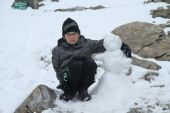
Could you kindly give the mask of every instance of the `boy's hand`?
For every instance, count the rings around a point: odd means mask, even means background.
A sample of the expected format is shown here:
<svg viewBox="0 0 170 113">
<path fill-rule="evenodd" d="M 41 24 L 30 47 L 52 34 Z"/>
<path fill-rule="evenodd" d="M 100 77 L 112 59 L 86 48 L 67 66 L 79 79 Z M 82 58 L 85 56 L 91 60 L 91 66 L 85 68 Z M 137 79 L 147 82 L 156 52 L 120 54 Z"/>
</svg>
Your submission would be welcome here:
<svg viewBox="0 0 170 113">
<path fill-rule="evenodd" d="M 69 68 L 67 67 L 66 66 L 62 75 L 62 78 L 63 82 L 68 82 L 69 81 L 71 77 L 70 76 Z"/>
<path fill-rule="evenodd" d="M 127 44 L 123 43 L 122 44 L 121 49 L 125 55 L 129 58 L 131 58 L 131 50 L 129 46 Z"/>
</svg>

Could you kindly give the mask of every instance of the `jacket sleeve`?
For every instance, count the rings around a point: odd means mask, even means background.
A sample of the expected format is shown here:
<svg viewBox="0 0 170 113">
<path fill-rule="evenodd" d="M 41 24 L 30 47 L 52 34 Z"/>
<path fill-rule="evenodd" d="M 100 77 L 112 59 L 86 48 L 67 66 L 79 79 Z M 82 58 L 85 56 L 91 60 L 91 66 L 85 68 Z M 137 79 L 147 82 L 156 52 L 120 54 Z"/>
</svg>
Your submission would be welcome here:
<svg viewBox="0 0 170 113">
<path fill-rule="evenodd" d="M 104 44 L 104 39 L 100 39 L 102 40 L 90 40 L 90 43 L 92 54 L 95 53 L 100 53 L 106 51 L 106 47 L 105 49 L 103 42 Z M 131 58 L 131 50 L 127 44 L 123 43 L 122 44 L 121 49 L 126 56 L 130 58 Z"/>
<path fill-rule="evenodd" d="M 52 51 L 52 61 L 53 67 L 57 75 L 57 78 L 60 79 L 60 60 L 59 56 L 55 50 L 54 48 Z"/>
<path fill-rule="evenodd" d="M 90 40 L 91 50 L 92 54 L 95 53 L 100 53 L 106 51 L 106 50 L 103 44 L 104 40 L 102 39 L 100 40 Z"/>
</svg>

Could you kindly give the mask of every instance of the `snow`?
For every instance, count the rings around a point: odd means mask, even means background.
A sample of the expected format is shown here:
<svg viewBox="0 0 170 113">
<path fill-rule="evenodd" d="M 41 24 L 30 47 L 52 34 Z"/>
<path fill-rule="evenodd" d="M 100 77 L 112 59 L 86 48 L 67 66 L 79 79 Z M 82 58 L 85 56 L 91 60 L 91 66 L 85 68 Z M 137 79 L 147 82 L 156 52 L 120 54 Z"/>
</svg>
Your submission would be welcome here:
<svg viewBox="0 0 170 113">
<path fill-rule="evenodd" d="M 63 21 L 68 17 L 75 19 L 79 25 L 82 34 L 87 38 L 96 39 L 100 39 L 111 32 L 115 28 L 121 25 L 134 21 L 143 21 L 157 24 L 164 23 L 168 20 L 167 19 L 157 18 L 153 19 L 150 14 L 150 10 L 162 6 L 164 7 L 168 4 L 162 3 L 157 3 L 143 4 L 144 0 L 128 0 L 124 1 L 116 0 L 87 0 L 84 2 L 77 0 L 72 1 L 66 0 L 60 0 L 60 2 L 50 2 L 50 0 L 46 0 L 42 3 L 46 4 L 38 10 L 33 10 L 29 8 L 26 10 L 17 10 L 10 8 L 14 0 L 0 0 L 0 31 L 1 35 L 0 40 L 0 104 L 0 113 L 12 113 L 23 101 L 37 85 L 44 84 L 54 89 L 58 84 L 52 65 L 47 62 L 51 60 L 51 50 L 57 44 L 57 40 L 62 36 L 61 28 Z M 114 50 L 116 51 L 109 51 L 98 56 L 103 63 L 99 61 L 96 62 L 102 65 L 98 70 L 96 77 L 96 83 L 89 88 L 89 91 L 92 95 L 92 100 L 88 102 L 82 102 L 76 99 L 76 98 L 67 103 L 57 100 L 56 103 L 59 106 L 53 110 L 47 110 L 42 113 L 55 113 L 56 111 L 60 111 L 64 112 L 71 111 L 75 113 L 123 113 L 127 112 L 129 108 L 138 107 L 142 107 L 146 108 L 149 105 L 157 105 L 157 103 L 161 104 L 170 103 L 170 63 L 166 61 L 156 61 L 153 59 L 145 59 L 147 60 L 151 60 L 159 64 L 162 68 L 158 71 L 159 75 L 155 80 L 150 83 L 138 78 L 151 71 L 135 66 L 129 65 L 130 60 L 125 58 L 120 51 Z M 54 12 L 55 9 L 62 8 L 68 8 L 78 6 L 88 7 L 102 5 L 107 8 L 94 11 L 92 10 L 87 10 L 79 12 Z M 130 77 L 125 74 L 129 66 L 133 69 Z M 156 106 L 153 113 L 161 113 L 162 107 Z M 162 85 L 162 84 L 166 86 L 162 88 L 156 87 L 152 88 L 151 86 L 158 85 Z M 117 63 L 116 66 L 113 62 Z M 61 94 L 62 91 L 58 90 Z M 133 103 L 139 103 L 136 105 Z"/>
</svg>

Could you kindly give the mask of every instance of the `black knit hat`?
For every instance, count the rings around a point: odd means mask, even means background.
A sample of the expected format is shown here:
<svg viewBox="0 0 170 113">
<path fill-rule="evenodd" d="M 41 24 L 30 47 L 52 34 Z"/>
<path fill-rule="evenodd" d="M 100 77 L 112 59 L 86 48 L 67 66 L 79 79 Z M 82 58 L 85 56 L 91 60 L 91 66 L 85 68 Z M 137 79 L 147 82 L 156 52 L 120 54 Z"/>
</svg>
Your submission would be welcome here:
<svg viewBox="0 0 170 113">
<path fill-rule="evenodd" d="M 63 35 L 69 32 L 76 32 L 80 34 L 79 26 L 78 26 L 77 22 L 70 18 L 67 18 L 64 22 L 62 28 L 62 35 L 65 36 Z"/>
</svg>

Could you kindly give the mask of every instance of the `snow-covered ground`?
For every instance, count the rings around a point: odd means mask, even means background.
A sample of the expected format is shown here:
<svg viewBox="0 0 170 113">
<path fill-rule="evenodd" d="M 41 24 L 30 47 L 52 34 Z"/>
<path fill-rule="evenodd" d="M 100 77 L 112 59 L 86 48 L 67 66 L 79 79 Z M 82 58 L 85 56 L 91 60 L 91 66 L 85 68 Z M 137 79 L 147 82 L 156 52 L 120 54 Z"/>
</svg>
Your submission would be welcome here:
<svg viewBox="0 0 170 113">
<path fill-rule="evenodd" d="M 81 32 L 85 37 L 93 39 L 101 39 L 106 34 L 110 33 L 114 28 L 129 22 L 136 21 L 155 22 L 155 24 L 164 23 L 168 20 L 167 19 L 157 18 L 153 19 L 150 14 L 150 10 L 162 6 L 166 6 L 166 3 L 157 3 L 143 4 L 143 0 L 128 0 L 124 1 L 118 0 L 86 0 L 86 2 L 79 0 L 60 0 L 60 2 L 50 2 L 50 0 L 43 1 L 45 5 L 38 10 L 33 10 L 29 8 L 26 10 L 15 10 L 10 7 L 14 0 L 1 0 L 0 3 L 0 72 L 0 113 L 13 113 L 15 110 L 37 85 L 41 84 L 45 84 L 54 89 L 58 84 L 52 65 L 45 61 L 51 60 L 51 50 L 57 43 L 57 39 L 61 38 L 61 27 L 64 20 L 68 17 L 75 19 L 79 25 Z M 100 92 L 93 93 L 93 85 L 90 89 L 93 99 L 89 102 L 81 102 L 76 100 L 76 99 L 67 103 L 60 101 L 56 101 L 58 108 L 51 110 L 44 111 L 44 113 L 55 113 L 56 111 L 60 111 L 64 112 L 71 111 L 75 113 L 125 113 L 128 108 L 137 107 L 145 107 L 148 105 L 152 105 L 170 103 L 170 62 L 164 62 L 156 61 L 152 59 L 148 59 L 160 64 L 162 68 L 159 72 L 159 76 L 155 78 L 155 80 L 150 83 L 146 81 L 139 79 L 144 74 L 149 71 L 132 65 L 132 76 L 127 76 L 123 75 L 119 76 L 112 72 L 111 73 L 105 72 L 100 67 L 96 76 L 97 80 L 100 75 L 111 77 L 112 81 L 111 83 L 105 84 L 109 87 L 102 87 L 105 93 Z M 87 10 L 79 12 L 54 12 L 55 9 L 62 8 L 68 8 L 76 6 L 83 6 L 87 7 L 101 5 L 107 7 L 106 9 L 96 10 Z M 154 113 L 161 113 L 162 107 L 157 106 Z M 158 85 L 162 85 L 162 84 L 166 86 L 162 88 L 151 88 L 151 86 Z M 123 70 L 121 66 L 117 67 L 111 67 L 114 68 Z M 106 77 L 105 81 L 110 81 Z M 109 96 L 113 94 L 113 98 Z M 117 57 L 117 60 L 122 60 Z"/>
</svg>

